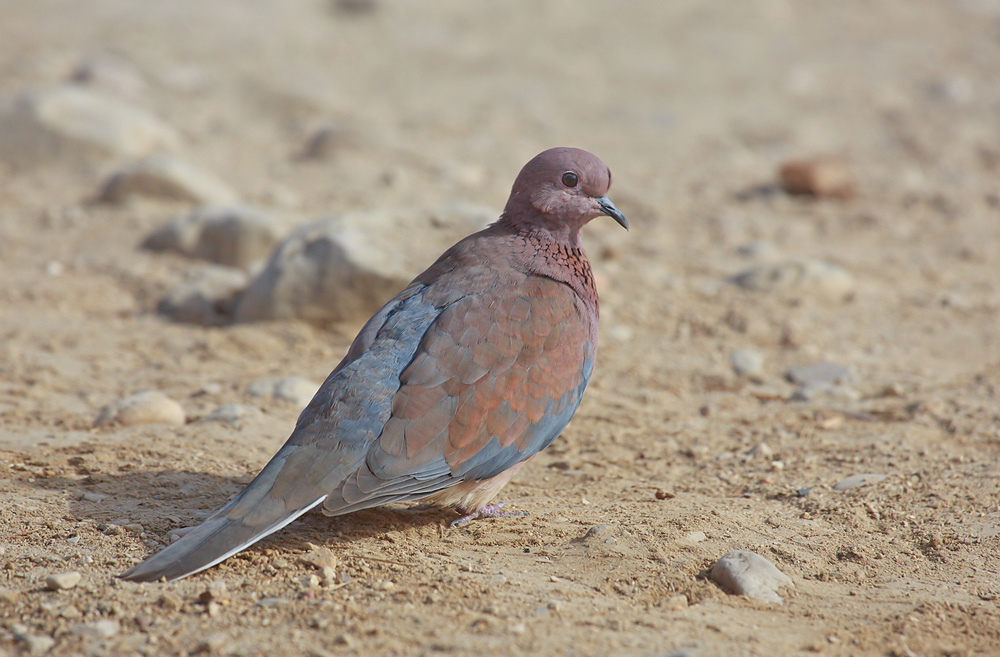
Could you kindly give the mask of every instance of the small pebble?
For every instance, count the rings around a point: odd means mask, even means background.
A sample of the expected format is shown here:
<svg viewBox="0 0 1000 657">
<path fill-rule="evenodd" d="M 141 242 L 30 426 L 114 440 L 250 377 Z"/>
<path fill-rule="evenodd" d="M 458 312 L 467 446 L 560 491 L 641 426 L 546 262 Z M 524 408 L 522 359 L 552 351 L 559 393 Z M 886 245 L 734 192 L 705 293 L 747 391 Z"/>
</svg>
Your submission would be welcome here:
<svg viewBox="0 0 1000 657">
<path fill-rule="evenodd" d="M 784 604 L 777 591 L 782 586 L 795 587 L 791 579 L 781 572 L 768 560 L 754 552 L 737 550 L 724 554 L 713 567 L 710 573 L 711 579 L 729 592 L 749 597 L 764 602 Z"/>
<path fill-rule="evenodd" d="M 316 547 L 308 553 L 298 556 L 299 563 L 310 566 L 319 570 L 328 568 L 334 571 L 338 563 L 338 559 L 334 553 L 329 548 L 321 547 Z"/>
<path fill-rule="evenodd" d="M 216 653 L 221 652 L 226 645 L 230 642 L 229 637 L 224 633 L 219 632 L 207 635 L 198 645 L 196 649 L 196 653 Z"/>
<path fill-rule="evenodd" d="M 680 611 L 687 608 L 689 606 L 689 602 L 686 596 L 682 594 L 670 596 L 663 601 L 662 606 L 669 611 Z"/>
<path fill-rule="evenodd" d="M 162 393 L 155 391 L 144 391 L 118 401 L 106 407 L 101 413 L 95 422 L 97 426 L 114 423 L 126 426 L 145 424 L 158 424 L 183 425 L 186 420 L 184 411 L 180 404 Z"/>
<path fill-rule="evenodd" d="M 266 608 L 271 608 L 280 606 L 285 604 L 288 602 L 286 599 L 278 597 L 264 597 L 257 602 L 258 606 Z"/>
<path fill-rule="evenodd" d="M 775 292 L 781 290 L 788 290 L 819 293 L 831 298 L 840 299 L 848 297 L 854 290 L 856 284 L 852 275 L 840 266 L 820 260 L 791 260 L 780 262 L 763 264 L 749 268 L 733 276 L 729 281 L 746 290 L 761 292 Z"/>
<path fill-rule="evenodd" d="M 69 572 L 50 575 L 45 579 L 46 588 L 50 590 L 66 590 L 74 588 L 82 579 L 81 573 L 73 571 Z"/>
<path fill-rule="evenodd" d="M 247 392 L 250 396 L 282 400 L 290 402 L 297 407 L 305 407 L 315 394 L 319 387 L 317 383 L 295 376 L 282 377 L 284 378 L 267 379 L 253 383 L 248 387 Z"/>
<path fill-rule="evenodd" d="M 206 589 L 199 594 L 199 601 L 205 604 L 212 602 L 221 602 L 229 600 L 229 595 L 225 581 L 214 581 L 208 585 Z"/>
<path fill-rule="evenodd" d="M 844 159 L 833 157 L 818 157 L 787 162 L 780 167 L 779 174 L 782 186 L 789 194 L 833 198 L 848 198 L 854 194 L 855 186 L 852 174 Z"/>
<path fill-rule="evenodd" d="M 13 604 L 18 600 L 19 596 L 19 592 L 9 589 L 0 587 L 0 604 Z"/>
<path fill-rule="evenodd" d="M 815 386 L 841 383 L 851 378 L 851 371 L 846 367 L 830 362 L 814 362 L 791 367 L 785 373 L 786 378 L 791 382 L 801 386 Z"/>
<path fill-rule="evenodd" d="M 704 541 L 708 538 L 705 532 L 701 531 L 690 532 L 680 539 L 680 542 L 691 545 L 693 545 Z"/>
<path fill-rule="evenodd" d="M 71 629 L 71 633 L 77 636 L 94 639 L 106 639 L 116 636 L 120 630 L 120 626 L 118 622 L 114 620 L 101 620 L 96 622 L 80 623 L 74 624 Z"/>
<path fill-rule="evenodd" d="M 757 351 L 746 349 L 741 349 L 735 351 L 730 354 L 730 363 L 737 375 L 748 377 L 758 377 L 763 373 L 764 359 L 762 355 Z"/>
<path fill-rule="evenodd" d="M 244 404 L 227 404 L 217 408 L 207 416 L 201 419 L 202 422 L 217 422 L 235 426 L 246 420 L 251 420 L 259 417 L 263 415 L 262 411 L 255 406 Z"/>
<path fill-rule="evenodd" d="M 94 503 L 99 503 L 103 501 L 107 496 L 90 492 L 85 492 L 81 495 L 80 500 L 86 501 Z"/>
<path fill-rule="evenodd" d="M 876 483 L 886 479 L 888 475 L 884 474 L 874 474 L 869 473 L 853 475 L 841 480 L 833 486 L 834 490 L 841 491 Z"/>
<path fill-rule="evenodd" d="M 24 635 L 22 640 L 29 655 L 35 657 L 48 654 L 55 645 L 55 641 L 51 636 L 43 635 Z"/>
</svg>

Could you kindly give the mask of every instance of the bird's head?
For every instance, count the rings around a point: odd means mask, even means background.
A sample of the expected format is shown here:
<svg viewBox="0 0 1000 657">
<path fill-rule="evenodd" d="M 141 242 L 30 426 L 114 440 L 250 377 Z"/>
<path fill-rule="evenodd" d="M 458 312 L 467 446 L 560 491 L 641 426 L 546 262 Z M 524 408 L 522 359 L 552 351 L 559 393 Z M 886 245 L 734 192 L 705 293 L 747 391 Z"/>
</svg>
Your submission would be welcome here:
<svg viewBox="0 0 1000 657">
<path fill-rule="evenodd" d="M 595 155 L 577 148 L 560 147 L 543 151 L 524 166 L 515 180 L 504 213 L 504 219 L 514 224 L 530 224 L 555 233 L 565 231 L 574 234 L 590 220 L 601 215 L 608 215 L 627 230 L 628 223 L 625 217 L 606 196 L 613 180 L 609 168 Z"/>
</svg>

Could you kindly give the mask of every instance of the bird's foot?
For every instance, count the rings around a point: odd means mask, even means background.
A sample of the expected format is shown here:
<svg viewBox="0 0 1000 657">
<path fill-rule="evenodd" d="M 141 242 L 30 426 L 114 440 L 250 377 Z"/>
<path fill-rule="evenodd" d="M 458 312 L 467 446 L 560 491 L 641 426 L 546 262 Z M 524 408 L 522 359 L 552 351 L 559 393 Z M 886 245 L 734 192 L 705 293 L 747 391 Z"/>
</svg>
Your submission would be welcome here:
<svg viewBox="0 0 1000 657">
<path fill-rule="evenodd" d="M 506 511 L 502 510 L 506 503 L 504 502 L 498 502 L 494 504 L 484 506 L 478 511 L 463 516 L 451 522 L 449 527 L 456 528 L 462 527 L 477 519 L 507 517 L 521 517 L 529 515 L 526 511 Z"/>
</svg>

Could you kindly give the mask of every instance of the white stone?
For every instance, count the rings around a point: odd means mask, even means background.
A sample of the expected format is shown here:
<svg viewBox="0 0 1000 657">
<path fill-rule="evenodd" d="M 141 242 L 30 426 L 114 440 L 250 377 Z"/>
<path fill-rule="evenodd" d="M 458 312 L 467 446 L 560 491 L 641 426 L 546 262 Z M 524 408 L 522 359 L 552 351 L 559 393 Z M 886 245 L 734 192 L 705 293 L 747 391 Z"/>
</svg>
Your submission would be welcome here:
<svg viewBox="0 0 1000 657">
<path fill-rule="evenodd" d="M 50 590 L 66 590 L 74 588 L 82 579 L 81 573 L 74 571 L 49 575 L 45 580 L 46 588 Z"/>
<path fill-rule="evenodd" d="M 200 208 L 189 214 L 173 219 L 150 234 L 143 243 L 144 248 L 157 251 L 173 251 L 187 256 L 233 267 L 249 267 L 267 258 L 278 244 L 291 232 L 295 223 L 294 219 L 265 212 L 246 206 L 209 206 Z"/>
<path fill-rule="evenodd" d="M 833 486 L 834 490 L 841 491 L 847 490 L 880 482 L 887 478 L 886 474 L 867 473 L 863 474 L 853 475 L 843 479 Z"/>
<path fill-rule="evenodd" d="M 747 349 L 741 349 L 732 352 L 730 355 L 730 363 L 737 375 L 749 377 L 758 377 L 763 373 L 764 359 L 763 355 L 756 351 Z"/>
<path fill-rule="evenodd" d="M 216 422 L 233 425 L 237 425 L 244 421 L 254 419 L 262 415 L 262 411 L 258 408 L 254 406 L 246 404 L 227 404 L 217 408 L 211 413 L 202 419 L 203 422 Z"/>
<path fill-rule="evenodd" d="M 238 202 L 237 194 L 225 183 L 213 174 L 176 157 L 165 155 L 154 155 L 125 167 L 112 175 L 104 184 L 99 196 L 100 200 L 113 203 L 123 202 L 132 196 L 137 196 L 205 204 L 230 204 Z"/>
<path fill-rule="evenodd" d="M 756 266 L 743 271 L 732 278 L 732 282 L 745 289 L 766 292 L 798 289 L 820 293 L 833 298 L 844 298 L 854 291 L 855 285 L 854 277 L 840 266 L 817 260 L 793 260 Z"/>
<path fill-rule="evenodd" d="M 780 571 L 768 560 L 754 552 L 737 550 L 724 554 L 713 567 L 710 573 L 711 578 L 724 589 L 732 593 L 743 595 L 764 602 L 784 604 L 777 592 L 781 586 L 795 587 L 792 580 Z"/>
<path fill-rule="evenodd" d="M 432 263 L 438 255 L 457 241 L 496 219 L 496 213 L 478 206 L 450 205 L 427 212 L 360 212 L 348 213 L 302 226 L 278 247 L 265 267 L 240 299 L 236 315 L 237 321 L 298 318 L 317 323 L 367 318 Z"/>
<path fill-rule="evenodd" d="M 186 419 L 184 411 L 180 404 L 162 393 L 155 391 L 144 391 L 118 401 L 106 407 L 99 416 L 95 424 L 100 425 L 111 423 L 117 423 L 126 426 L 145 424 L 160 424 L 183 425 Z"/>
<path fill-rule="evenodd" d="M 247 388 L 247 393 L 252 396 L 287 401 L 300 408 L 304 408 L 308 404 L 319 388 L 319 384 L 297 376 L 267 379 L 256 382 Z"/>
<path fill-rule="evenodd" d="M 22 640 L 29 655 L 35 657 L 48 654 L 55 645 L 55 641 L 51 636 L 43 635 L 24 635 Z"/>
<path fill-rule="evenodd" d="M 694 545 L 707 540 L 707 536 L 705 532 L 700 530 L 690 532 L 680 539 L 680 542 L 689 545 Z"/>
<path fill-rule="evenodd" d="M 157 306 L 158 312 L 176 321 L 211 326 L 219 326 L 227 323 L 231 320 L 238 295 L 248 286 L 249 278 L 242 270 L 224 267 L 204 266 L 190 273 L 185 281 L 175 286 Z"/>
<path fill-rule="evenodd" d="M 31 167 L 56 162 L 72 163 L 113 156 L 143 156 L 156 151 L 174 149 L 179 141 L 176 132 L 157 118 L 145 111 L 77 85 L 69 84 L 22 94 L 0 110 L 0 158 L 18 167 Z"/>
<path fill-rule="evenodd" d="M 85 638 L 98 639 L 106 639 L 116 636 L 120 630 L 120 626 L 118 622 L 114 620 L 101 620 L 96 622 L 78 623 L 74 624 L 71 629 L 72 634 Z"/>
</svg>

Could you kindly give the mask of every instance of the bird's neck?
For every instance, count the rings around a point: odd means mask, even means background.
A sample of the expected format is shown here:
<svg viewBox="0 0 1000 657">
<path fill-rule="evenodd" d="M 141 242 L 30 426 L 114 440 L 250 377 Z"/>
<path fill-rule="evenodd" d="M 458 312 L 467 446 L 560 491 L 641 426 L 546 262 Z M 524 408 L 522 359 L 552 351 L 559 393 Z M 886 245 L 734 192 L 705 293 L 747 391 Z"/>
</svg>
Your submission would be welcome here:
<svg viewBox="0 0 1000 657">
<path fill-rule="evenodd" d="M 513 224 L 502 217 L 498 224 L 513 232 L 521 244 L 521 257 L 524 267 L 531 273 L 548 277 L 566 284 L 573 289 L 584 304 L 597 310 L 597 293 L 593 273 L 581 241 L 579 228 L 575 228 L 554 232 L 548 227 L 532 223 Z"/>
</svg>

